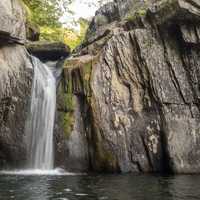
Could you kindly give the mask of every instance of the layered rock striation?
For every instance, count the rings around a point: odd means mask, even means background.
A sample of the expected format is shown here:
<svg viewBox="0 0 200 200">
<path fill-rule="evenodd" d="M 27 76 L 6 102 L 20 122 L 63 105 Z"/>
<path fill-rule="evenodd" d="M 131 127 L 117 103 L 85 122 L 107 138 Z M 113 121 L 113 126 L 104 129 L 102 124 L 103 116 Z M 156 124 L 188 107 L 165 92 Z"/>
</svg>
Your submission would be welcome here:
<svg viewBox="0 0 200 200">
<path fill-rule="evenodd" d="M 200 67 L 200 3 L 196 0 L 176 0 L 156 1 L 116 0 L 115 2 L 107 4 L 97 12 L 90 26 L 84 43 L 77 50 L 75 58 L 68 60 L 66 64 L 62 94 L 66 101 L 62 103 L 63 124 L 59 125 L 67 132 L 66 141 L 68 152 L 66 159 L 73 155 L 74 149 L 67 143 L 73 143 L 75 136 L 76 125 L 81 119 L 82 123 L 79 140 L 83 145 L 79 145 L 79 152 L 82 148 L 82 156 L 74 157 L 73 167 L 78 163 L 82 163 L 81 169 L 91 169 L 97 171 L 120 172 L 161 172 L 184 173 L 200 173 L 200 105 L 199 101 L 200 97 Z M 72 102 L 74 98 L 79 100 L 78 106 L 74 106 Z M 72 168 L 71 163 L 67 163 L 68 168 Z"/>
</svg>

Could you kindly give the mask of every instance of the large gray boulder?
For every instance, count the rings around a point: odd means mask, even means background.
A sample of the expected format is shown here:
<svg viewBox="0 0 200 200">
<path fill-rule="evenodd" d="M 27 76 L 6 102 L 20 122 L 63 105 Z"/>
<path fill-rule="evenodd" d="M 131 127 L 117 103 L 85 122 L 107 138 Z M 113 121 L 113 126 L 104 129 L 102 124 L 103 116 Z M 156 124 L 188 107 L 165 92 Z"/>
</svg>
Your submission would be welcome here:
<svg viewBox="0 0 200 200">
<path fill-rule="evenodd" d="M 50 61 L 56 61 L 62 58 L 65 58 L 69 56 L 70 52 L 70 47 L 61 42 L 54 42 L 42 41 L 39 41 L 35 42 L 28 42 L 26 45 L 27 50 L 34 56 L 38 57 L 41 60 L 45 62 Z"/>
<path fill-rule="evenodd" d="M 25 11 L 22 6 L 22 3 L 18 0 L 1 0 L 0 5 L 0 11 L 1 9 L 0 17 L 0 31 L 8 32 L 8 33 L 12 34 L 13 37 L 17 37 L 21 39 L 25 39 L 26 37 L 25 24 L 26 20 L 25 15 Z"/>
<path fill-rule="evenodd" d="M 24 140 L 24 132 L 26 117 L 27 117 L 28 107 L 31 91 L 32 69 L 32 65 L 29 60 L 27 53 L 24 47 L 13 43 L 10 44 L 14 37 L 18 43 L 18 39 L 23 40 L 25 39 L 25 18 L 24 11 L 21 4 L 18 0 L 2 0 L 0 3 L 0 49 L 0 168 L 8 166 L 8 167 L 12 166 L 13 167 L 21 164 L 26 158 L 26 148 Z M 8 35 L 7 40 L 1 40 L 1 33 Z"/>
</svg>

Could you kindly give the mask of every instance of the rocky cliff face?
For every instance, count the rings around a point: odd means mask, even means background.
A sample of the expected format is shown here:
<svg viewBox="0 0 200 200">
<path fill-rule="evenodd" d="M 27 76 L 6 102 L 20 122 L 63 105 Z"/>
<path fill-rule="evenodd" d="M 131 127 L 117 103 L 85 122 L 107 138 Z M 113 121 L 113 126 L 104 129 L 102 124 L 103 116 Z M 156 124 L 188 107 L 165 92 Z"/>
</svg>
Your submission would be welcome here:
<svg viewBox="0 0 200 200">
<path fill-rule="evenodd" d="M 65 72 L 65 86 L 62 91 L 66 102 L 62 103 L 63 118 L 64 122 L 62 126 L 67 133 L 66 143 L 74 142 L 77 121 L 83 120 L 79 138 L 84 145 L 79 145 L 83 155 L 74 160 L 78 163 L 82 162 L 82 169 L 88 168 L 99 171 L 144 172 L 159 172 L 166 171 L 176 173 L 200 173 L 200 105 L 199 101 L 200 97 L 200 52 L 199 48 L 200 40 L 200 3 L 196 0 L 183 0 L 147 1 L 126 0 L 126 1 L 117 0 L 105 6 L 98 11 L 90 26 L 85 43 L 79 48 L 75 57 L 67 62 Z M 73 103 L 73 96 L 81 100 L 77 108 Z M 70 157 L 73 147 L 67 144 L 68 154 L 66 160 Z M 79 114 L 76 113 L 75 109 L 79 109 Z M 71 168 L 71 162 L 66 165 Z M 73 161 L 73 166 L 77 165 Z"/>
<path fill-rule="evenodd" d="M 13 166 L 18 165 L 26 159 L 25 150 L 25 145 L 23 141 L 24 135 L 24 129 L 27 111 L 28 111 L 28 104 L 31 91 L 32 69 L 32 65 L 30 62 L 24 47 L 20 45 L 16 44 L 25 39 L 25 18 L 24 12 L 20 3 L 18 0 L 13 1 L 11 0 L 2 0 L 0 3 L 0 72 L 0 167 Z"/>
</svg>

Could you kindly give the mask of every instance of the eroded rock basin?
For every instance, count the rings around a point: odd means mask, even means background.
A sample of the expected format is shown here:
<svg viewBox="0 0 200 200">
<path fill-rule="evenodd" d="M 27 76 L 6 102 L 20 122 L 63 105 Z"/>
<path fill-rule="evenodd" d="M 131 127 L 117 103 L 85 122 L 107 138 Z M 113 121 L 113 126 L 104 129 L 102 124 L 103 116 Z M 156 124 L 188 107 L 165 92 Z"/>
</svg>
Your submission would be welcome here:
<svg viewBox="0 0 200 200">
<path fill-rule="evenodd" d="M 199 199 L 200 193 L 199 187 L 200 181 L 200 176 L 189 176 L 191 175 L 173 176 L 147 175 L 79 175 L 74 174 L 74 175 L 59 176 L 45 175 L 41 176 L 31 175 L 1 175 L 0 180 L 0 199 L 31 200 L 53 200 L 51 199 L 60 200 L 131 200 L 150 200 L 148 199 L 157 200 L 192 200 Z"/>
</svg>

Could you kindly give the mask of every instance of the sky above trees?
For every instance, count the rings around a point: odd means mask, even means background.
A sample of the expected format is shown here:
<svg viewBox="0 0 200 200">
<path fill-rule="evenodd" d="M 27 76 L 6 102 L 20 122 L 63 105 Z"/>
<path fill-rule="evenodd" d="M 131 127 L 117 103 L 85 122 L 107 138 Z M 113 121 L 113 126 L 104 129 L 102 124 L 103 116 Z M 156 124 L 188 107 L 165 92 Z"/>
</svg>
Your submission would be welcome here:
<svg viewBox="0 0 200 200">
<path fill-rule="evenodd" d="M 69 6 L 70 11 L 72 11 L 72 13 L 70 12 L 66 12 L 60 19 L 63 24 L 65 24 L 65 26 L 71 26 L 73 27 L 77 25 L 73 22 L 80 18 L 84 18 L 89 19 L 93 16 L 94 16 L 95 12 L 97 9 L 97 5 L 92 3 L 92 0 L 74 0 L 72 4 L 70 5 Z"/>
<path fill-rule="evenodd" d="M 102 5 L 112 0 L 73 0 L 71 4 L 68 6 L 70 11 L 72 11 L 72 13 L 66 12 L 61 18 L 61 22 L 67 25 L 68 26 L 74 26 L 73 22 L 74 20 L 78 20 L 80 18 L 84 18 L 89 19 L 93 16 L 95 15 L 95 11 Z"/>
<path fill-rule="evenodd" d="M 82 17 L 87 17 L 85 18 L 91 17 L 93 16 L 96 10 L 98 5 L 93 3 L 95 1 L 93 0 L 75 0 L 70 6 L 71 10 L 75 11 L 74 12 L 75 17 L 77 18 Z"/>
</svg>

